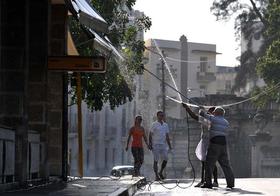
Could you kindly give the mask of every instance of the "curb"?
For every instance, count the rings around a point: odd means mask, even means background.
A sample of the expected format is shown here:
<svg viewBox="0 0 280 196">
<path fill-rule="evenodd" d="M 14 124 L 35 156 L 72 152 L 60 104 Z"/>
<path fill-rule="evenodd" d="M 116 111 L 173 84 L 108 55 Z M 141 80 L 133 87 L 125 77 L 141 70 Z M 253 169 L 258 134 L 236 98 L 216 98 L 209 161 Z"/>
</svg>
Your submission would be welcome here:
<svg viewBox="0 0 280 196">
<path fill-rule="evenodd" d="M 144 185 L 142 184 L 146 184 L 146 178 L 141 178 L 143 179 L 140 179 L 135 183 L 125 188 L 120 188 L 116 191 L 108 195 L 111 196 L 129 196 L 134 195 L 137 191 L 139 186 Z"/>
</svg>

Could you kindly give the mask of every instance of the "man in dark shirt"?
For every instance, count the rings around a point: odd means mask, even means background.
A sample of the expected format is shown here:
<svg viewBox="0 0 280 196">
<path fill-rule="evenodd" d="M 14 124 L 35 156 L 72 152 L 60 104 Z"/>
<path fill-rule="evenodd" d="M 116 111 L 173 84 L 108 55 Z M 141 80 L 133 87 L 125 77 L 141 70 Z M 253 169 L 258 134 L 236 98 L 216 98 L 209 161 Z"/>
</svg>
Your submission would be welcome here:
<svg viewBox="0 0 280 196">
<path fill-rule="evenodd" d="M 211 175 L 216 162 L 218 161 L 224 173 L 226 180 L 228 188 L 234 188 L 234 177 L 229 161 L 227 151 L 226 139 L 227 131 L 229 125 L 228 121 L 224 117 L 225 110 L 221 107 L 216 107 L 214 111 L 213 115 L 205 113 L 203 110 L 200 110 L 199 114 L 211 122 L 211 125 L 209 131 L 210 136 L 210 140 L 206 157 L 206 165 L 205 180 L 205 184 L 200 188 L 212 188 L 213 186 L 211 180 Z M 189 114 L 193 116 L 194 114 L 190 108 L 185 104 L 183 104 Z"/>
</svg>

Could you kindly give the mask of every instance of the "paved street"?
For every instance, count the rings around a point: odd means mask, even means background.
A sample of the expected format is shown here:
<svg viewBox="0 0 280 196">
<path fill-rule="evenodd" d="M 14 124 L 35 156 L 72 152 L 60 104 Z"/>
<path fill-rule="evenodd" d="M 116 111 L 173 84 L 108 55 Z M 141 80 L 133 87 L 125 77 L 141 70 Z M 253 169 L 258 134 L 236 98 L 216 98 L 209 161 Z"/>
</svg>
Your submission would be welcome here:
<svg viewBox="0 0 280 196">
<path fill-rule="evenodd" d="M 220 188 L 207 189 L 195 188 L 194 185 L 190 187 L 190 181 L 184 181 L 179 183 L 176 188 L 176 180 L 169 181 L 169 182 L 162 185 L 155 181 L 151 186 L 148 185 L 141 190 L 139 189 L 134 196 L 182 196 L 186 195 L 191 196 L 217 196 L 221 195 L 234 196 L 240 195 L 245 196 L 280 196 L 280 178 L 245 178 L 243 179 L 236 179 L 236 187 L 232 190 L 225 189 L 226 184 L 224 179 L 219 179 Z M 104 195 L 116 196 L 124 192 L 124 190 L 130 189 L 126 194 L 132 195 L 135 191 L 136 187 L 135 184 L 141 179 L 129 177 L 116 180 L 108 179 L 99 179 L 93 178 L 89 179 L 77 180 L 67 183 L 57 183 L 28 190 L 0 194 L 2 196 L 77 196 L 106 196 Z"/>
<path fill-rule="evenodd" d="M 206 189 L 197 188 L 193 186 L 184 189 L 177 187 L 171 190 L 165 188 L 157 182 L 152 184 L 150 187 L 146 186 L 145 190 L 141 190 L 137 191 L 136 196 L 182 196 L 186 195 L 191 196 L 217 196 L 221 195 L 234 196 L 238 195 L 247 196 L 255 196 L 253 195 L 260 196 L 264 195 L 271 196 L 280 196 L 280 178 L 246 178 L 242 179 L 236 179 L 236 187 L 232 190 L 226 190 L 226 184 L 224 179 L 219 179 L 220 188 Z M 168 184 L 163 184 L 168 188 L 176 187 L 176 183 L 172 183 Z M 186 187 L 190 184 L 186 183 L 179 183 L 179 186 Z"/>
</svg>

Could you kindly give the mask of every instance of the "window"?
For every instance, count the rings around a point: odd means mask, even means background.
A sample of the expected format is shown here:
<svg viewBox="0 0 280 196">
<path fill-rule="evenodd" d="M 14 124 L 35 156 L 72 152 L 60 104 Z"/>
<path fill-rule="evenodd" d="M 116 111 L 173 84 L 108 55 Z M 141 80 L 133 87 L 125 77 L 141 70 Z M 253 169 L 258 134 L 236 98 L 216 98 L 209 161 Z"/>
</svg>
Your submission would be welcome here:
<svg viewBox="0 0 280 196">
<path fill-rule="evenodd" d="M 206 72 L 207 70 L 207 64 L 208 58 L 206 57 L 200 57 L 200 72 Z"/>
</svg>

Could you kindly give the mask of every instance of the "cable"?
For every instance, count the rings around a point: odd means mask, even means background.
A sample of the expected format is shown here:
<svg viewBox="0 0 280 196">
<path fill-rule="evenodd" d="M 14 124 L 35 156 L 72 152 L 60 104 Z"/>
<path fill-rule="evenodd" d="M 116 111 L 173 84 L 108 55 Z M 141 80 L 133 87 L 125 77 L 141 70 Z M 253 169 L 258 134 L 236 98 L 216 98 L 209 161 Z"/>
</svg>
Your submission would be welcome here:
<svg viewBox="0 0 280 196">
<path fill-rule="evenodd" d="M 192 186 L 194 182 L 196 177 L 195 170 L 191 161 L 190 156 L 190 132 L 189 123 L 189 119 L 188 115 L 186 115 L 187 125 L 187 130 L 188 142 L 187 146 L 188 162 L 190 163 L 193 173 L 193 179 L 191 184 L 190 185 L 185 187 L 181 186 L 178 183 L 178 187 L 184 189 L 188 188 Z"/>
<path fill-rule="evenodd" d="M 167 83 L 168 82 L 162 81 L 163 80 L 150 71 L 143 66 L 142 67 L 143 71 L 144 70 L 153 76 L 157 79 L 162 82 L 173 90 L 175 91 L 183 97 L 191 102 L 195 103 L 197 105 L 201 105 L 199 104 L 193 100 L 190 99 L 182 93 L 174 88 L 174 87 Z"/>
<path fill-rule="evenodd" d="M 187 103 L 173 98 L 169 96 L 166 96 L 166 97 L 175 102 L 180 103 L 184 103 L 192 107 L 200 107 L 200 106 L 205 108 L 214 107 L 228 107 L 240 104 L 251 100 L 256 98 L 260 96 L 268 93 L 280 87 L 280 82 L 275 85 L 269 89 L 258 94 L 254 96 L 241 101 L 228 104 L 219 105 L 215 106 L 212 106 L 202 105 L 189 98 L 179 91 L 177 90 L 172 86 L 166 82 L 164 81 L 153 73 L 147 69 L 142 65 L 142 69 L 144 70 L 153 76 L 157 79 L 162 82 L 173 90 L 175 91 L 183 97 L 187 99 L 189 101 L 195 103 L 193 104 Z"/>
<path fill-rule="evenodd" d="M 169 65 L 168 65 L 164 55 L 163 56 L 163 51 L 160 50 L 158 45 L 156 41 L 153 39 L 152 39 L 159 53 L 160 53 L 165 66 L 168 71 L 170 76 L 171 76 L 171 78 L 176 90 L 178 91 L 178 87 L 177 86 L 174 78 L 169 67 Z M 183 101 L 182 100 L 182 99 L 180 95 L 181 94 L 177 94 L 179 95 L 179 100 Z"/>
<path fill-rule="evenodd" d="M 217 62 L 215 60 L 209 61 L 193 61 L 185 60 L 177 59 L 169 57 L 166 57 L 166 59 L 168 59 L 172 61 L 179 62 L 195 63 L 203 63 L 206 62 L 204 63 Z"/>
<path fill-rule="evenodd" d="M 170 57 L 165 57 L 166 59 L 177 62 L 181 62 L 194 63 L 198 63 L 207 62 L 205 63 L 210 62 L 208 63 L 213 62 L 217 62 L 215 60 L 209 61 L 210 60 L 206 61 L 195 61 L 183 60 Z M 145 46 L 145 50 L 146 49 L 152 52 L 153 53 L 157 54 L 161 56 L 161 54 Z"/>
<path fill-rule="evenodd" d="M 201 106 L 205 108 L 214 107 L 228 107 L 243 103 L 249 101 L 249 100 L 257 98 L 257 97 L 272 91 L 273 90 L 279 87 L 278 85 L 280 85 L 280 82 L 275 85 L 270 89 L 266 91 L 264 91 L 250 98 L 246 99 L 242 101 L 229 104 L 227 104 L 216 106 L 208 106 L 199 104 L 192 100 L 188 98 L 180 92 L 175 88 L 170 85 L 164 81 L 164 85 L 165 84 L 175 91 L 180 95 L 181 95 L 188 100 L 191 101 L 197 105 L 192 105 L 188 103 L 184 103 L 186 104 L 193 107 L 197 107 Z M 177 59 L 176 59 L 168 57 L 164 57 L 162 53 L 158 53 L 160 52 L 159 48 L 155 40 L 153 40 L 157 49 L 159 52 L 157 52 L 147 47 L 144 48 L 160 56 L 164 59 L 166 64 L 167 64 L 165 58 L 172 60 L 179 60 Z M 147 71 L 155 77 L 161 81 L 162 81 L 161 79 L 157 77 L 157 76 L 146 69 L 144 68 Z M 179 96 L 179 100 L 176 100 L 176 102 L 181 103 L 183 103 L 180 97 Z M 186 61 L 180 60 L 180 62 L 196 62 L 194 61 Z M 175 99 L 170 97 L 167 97 L 170 99 L 174 101 L 175 101 Z M 173 82 L 176 88 L 177 87 L 174 80 Z M 197 61 L 200 62 L 210 62 L 208 61 Z M 170 72 L 169 74 L 171 74 Z"/>
<path fill-rule="evenodd" d="M 246 102 L 247 102 L 258 97 L 268 93 L 280 87 L 280 82 L 278 83 L 274 86 L 269 89 L 258 94 L 254 96 L 238 102 L 233 102 L 235 103 L 221 105 L 213 106 L 200 105 L 200 106 L 199 105 L 195 105 L 183 102 L 168 96 L 165 96 L 169 99 L 175 102 L 180 103 L 184 103 L 188 105 L 193 107 L 202 107 L 206 108 L 215 107 L 229 107 L 240 104 Z"/>
</svg>

